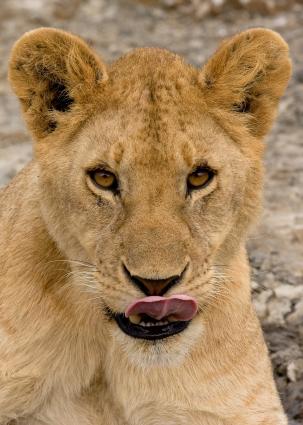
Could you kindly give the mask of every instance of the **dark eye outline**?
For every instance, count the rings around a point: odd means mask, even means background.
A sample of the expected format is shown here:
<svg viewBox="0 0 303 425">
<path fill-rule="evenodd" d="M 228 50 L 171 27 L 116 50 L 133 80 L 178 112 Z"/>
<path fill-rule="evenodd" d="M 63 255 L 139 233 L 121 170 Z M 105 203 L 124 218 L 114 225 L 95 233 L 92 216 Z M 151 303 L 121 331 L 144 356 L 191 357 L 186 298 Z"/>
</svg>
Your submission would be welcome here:
<svg viewBox="0 0 303 425">
<path fill-rule="evenodd" d="M 190 173 L 187 178 L 187 194 L 189 194 L 193 191 L 204 189 L 212 182 L 216 173 L 214 170 L 207 166 L 197 166 L 195 170 Z M 190 183 L 189 178 L 189 177 L 198 172 L 207 172 L 209 176 L 208 180 L 203 184 L 199 186 L 195 186 Z"/>
<path fill-rule="evenodd" d="M 89 170 L 88 169 L 87 174 L 95 187 L 100 190 L 110 191 L 116 194 L 119 192 L 119 185 L 118 180 L 115 174 L 111 171 L 107 170 L 103 168 L 94 168 L 96 169 Z M 105 187 L 101 185 L 98 184 L 94 176 L 97 172 L 102 172 L 109 175 L 114 177 L 114 180 L 111 186 Z"/>
</svg>

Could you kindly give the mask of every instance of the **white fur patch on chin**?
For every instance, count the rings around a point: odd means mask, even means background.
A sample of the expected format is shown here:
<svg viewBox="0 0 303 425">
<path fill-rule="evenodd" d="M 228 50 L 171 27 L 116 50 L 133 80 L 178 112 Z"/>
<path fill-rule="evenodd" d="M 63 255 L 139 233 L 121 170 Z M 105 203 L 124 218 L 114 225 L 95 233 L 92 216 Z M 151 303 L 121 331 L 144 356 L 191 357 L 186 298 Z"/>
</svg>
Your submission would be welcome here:
<svg viewBox="0 0 303 425">
<path fill-rule="evenodd" d="M 112 338 L 121 348 L 126 355 L 131 364 L 137 367 L 145 368 L 154 367 L 174 367 L 182 364 L 192 348 L 203 334 L 203 327 L 202 322 L 194 319 L 184 331 L 171 337 L 160 340 L 150 341 L 133 338 L 125 334 L 116 326 L 112 331 Z"/>
</svg>

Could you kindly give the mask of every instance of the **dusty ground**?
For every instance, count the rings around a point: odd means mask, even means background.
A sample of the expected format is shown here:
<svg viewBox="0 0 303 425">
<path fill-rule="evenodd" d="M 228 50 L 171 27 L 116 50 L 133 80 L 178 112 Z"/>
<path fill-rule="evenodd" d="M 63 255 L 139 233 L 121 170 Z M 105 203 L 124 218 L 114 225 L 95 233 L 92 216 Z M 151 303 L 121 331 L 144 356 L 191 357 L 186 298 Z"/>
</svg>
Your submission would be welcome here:
<svg viewBox="0 0 303 425">
<path fill-rule="evenodd" d="M 54 26 L 78 33 L 93 44 L 106 60 L 110 61 L 132 48 L 144 45 L 156 45 L 171 49 L 185 56 L 190 63 L 200 66 L 213 51 L 219 40 L 233 32 L 253 26 L 264 26 L 280 31 L 289 43 L 294 63 L 294 75 L 286 95 L 281 104 L 279 119 L 267 141 L 268 146 L 266 158 L 267 174 L 265 190 L 265 209 L 261 225 L 249 242 L 249 252 L 253 267 L 254 301 L 263 325 L 275 368 L 275 372 L 280 392 L 292 425 L 303 425 L 303 130 L 303 6 L 297 6 L 291 11 L 265 17 L 251 16 L 244 11 L 228 13 L 215 18 L 210 17 L 196 21 L 193 16 L 186 16 L 178 12 L 164 10 L 128 0 L 72 0 L 66 1 L 21 0 L 2 0 L 0 20 L 0 95 L 1 99 L 0 114 L 0 186 L 8 182 L 31 157 L 31 148 L 28 135 L 20 119 L 18 104 L 10 92 L 6 80 L 8 53 L 14 41 L 27 30 L 41 26 Z"/>
</svg>

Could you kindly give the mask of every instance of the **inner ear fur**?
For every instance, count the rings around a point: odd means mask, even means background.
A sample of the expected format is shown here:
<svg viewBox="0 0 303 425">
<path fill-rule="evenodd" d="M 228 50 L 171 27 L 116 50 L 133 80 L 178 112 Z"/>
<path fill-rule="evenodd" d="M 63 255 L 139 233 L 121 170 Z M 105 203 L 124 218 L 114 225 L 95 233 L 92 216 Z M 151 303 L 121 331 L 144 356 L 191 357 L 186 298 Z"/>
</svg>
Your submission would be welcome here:
<svg viewBox="0 0 303 425">
<path fill-rule="evenodd" d="M 206 64 L 200 74 L 199 79 L 207 106 L 222 119 L 223 115 L 229 115 L 229 121 L 245 125 L 250 134 L 257 137 L 262 137 L 267 133 L 274 119 L 279 100 L 286 88 L 291 72 L 291 64 L 288 45 L 278 33 L 265 29 L 258 28 L 245 31 L 223 42 L 217 51 Z"/>
<path fill-rule="evenodd" d="M 80 117 L 79 110 L 84 110 L 83 105 L 90 105 L 96 94 L 96 89 L 100 88 L 107 78 L 106 67 L 94 52 L 82 39 L 64 31 L 50 28 L 41 28 L 24 34 L 15 44 L 12 51 L 9 67 L 9 79 L 12 87 L 21 102 L 27 123 L 30 129 L 37 138 L 43 138 L 57 129 L 71 112 L 78 113 Z"/>
</svg>

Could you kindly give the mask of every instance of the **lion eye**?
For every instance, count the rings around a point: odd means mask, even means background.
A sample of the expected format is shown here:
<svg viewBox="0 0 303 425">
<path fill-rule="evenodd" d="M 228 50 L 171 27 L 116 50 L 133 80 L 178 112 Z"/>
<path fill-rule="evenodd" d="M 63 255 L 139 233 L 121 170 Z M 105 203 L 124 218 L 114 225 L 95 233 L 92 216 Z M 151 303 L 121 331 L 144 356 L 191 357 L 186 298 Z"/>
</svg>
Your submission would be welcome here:
<svg viewBox="0 0 303 425">
<path fill-rule="evenodd" d="M 92 179 L 97 186 L 101 188 L 111 190 L 115 190 L 117 187 L 117 180 L 115 175 L 109 171 L 101 169 L 96 169 L 98 170 L 93 170 L 90 174 L 91 179 Z"/>
<path fill-rule="evenodd" d="M 207 186 L 210 182 L 214 176 L 214 172 L 211 170 L 207 168 L 203 167 L 199 167 L 193 172 L 189 175 L 187 180 L 188 188 L 189 190 L 194 189 L 199 189 Z"/>
</svg>

